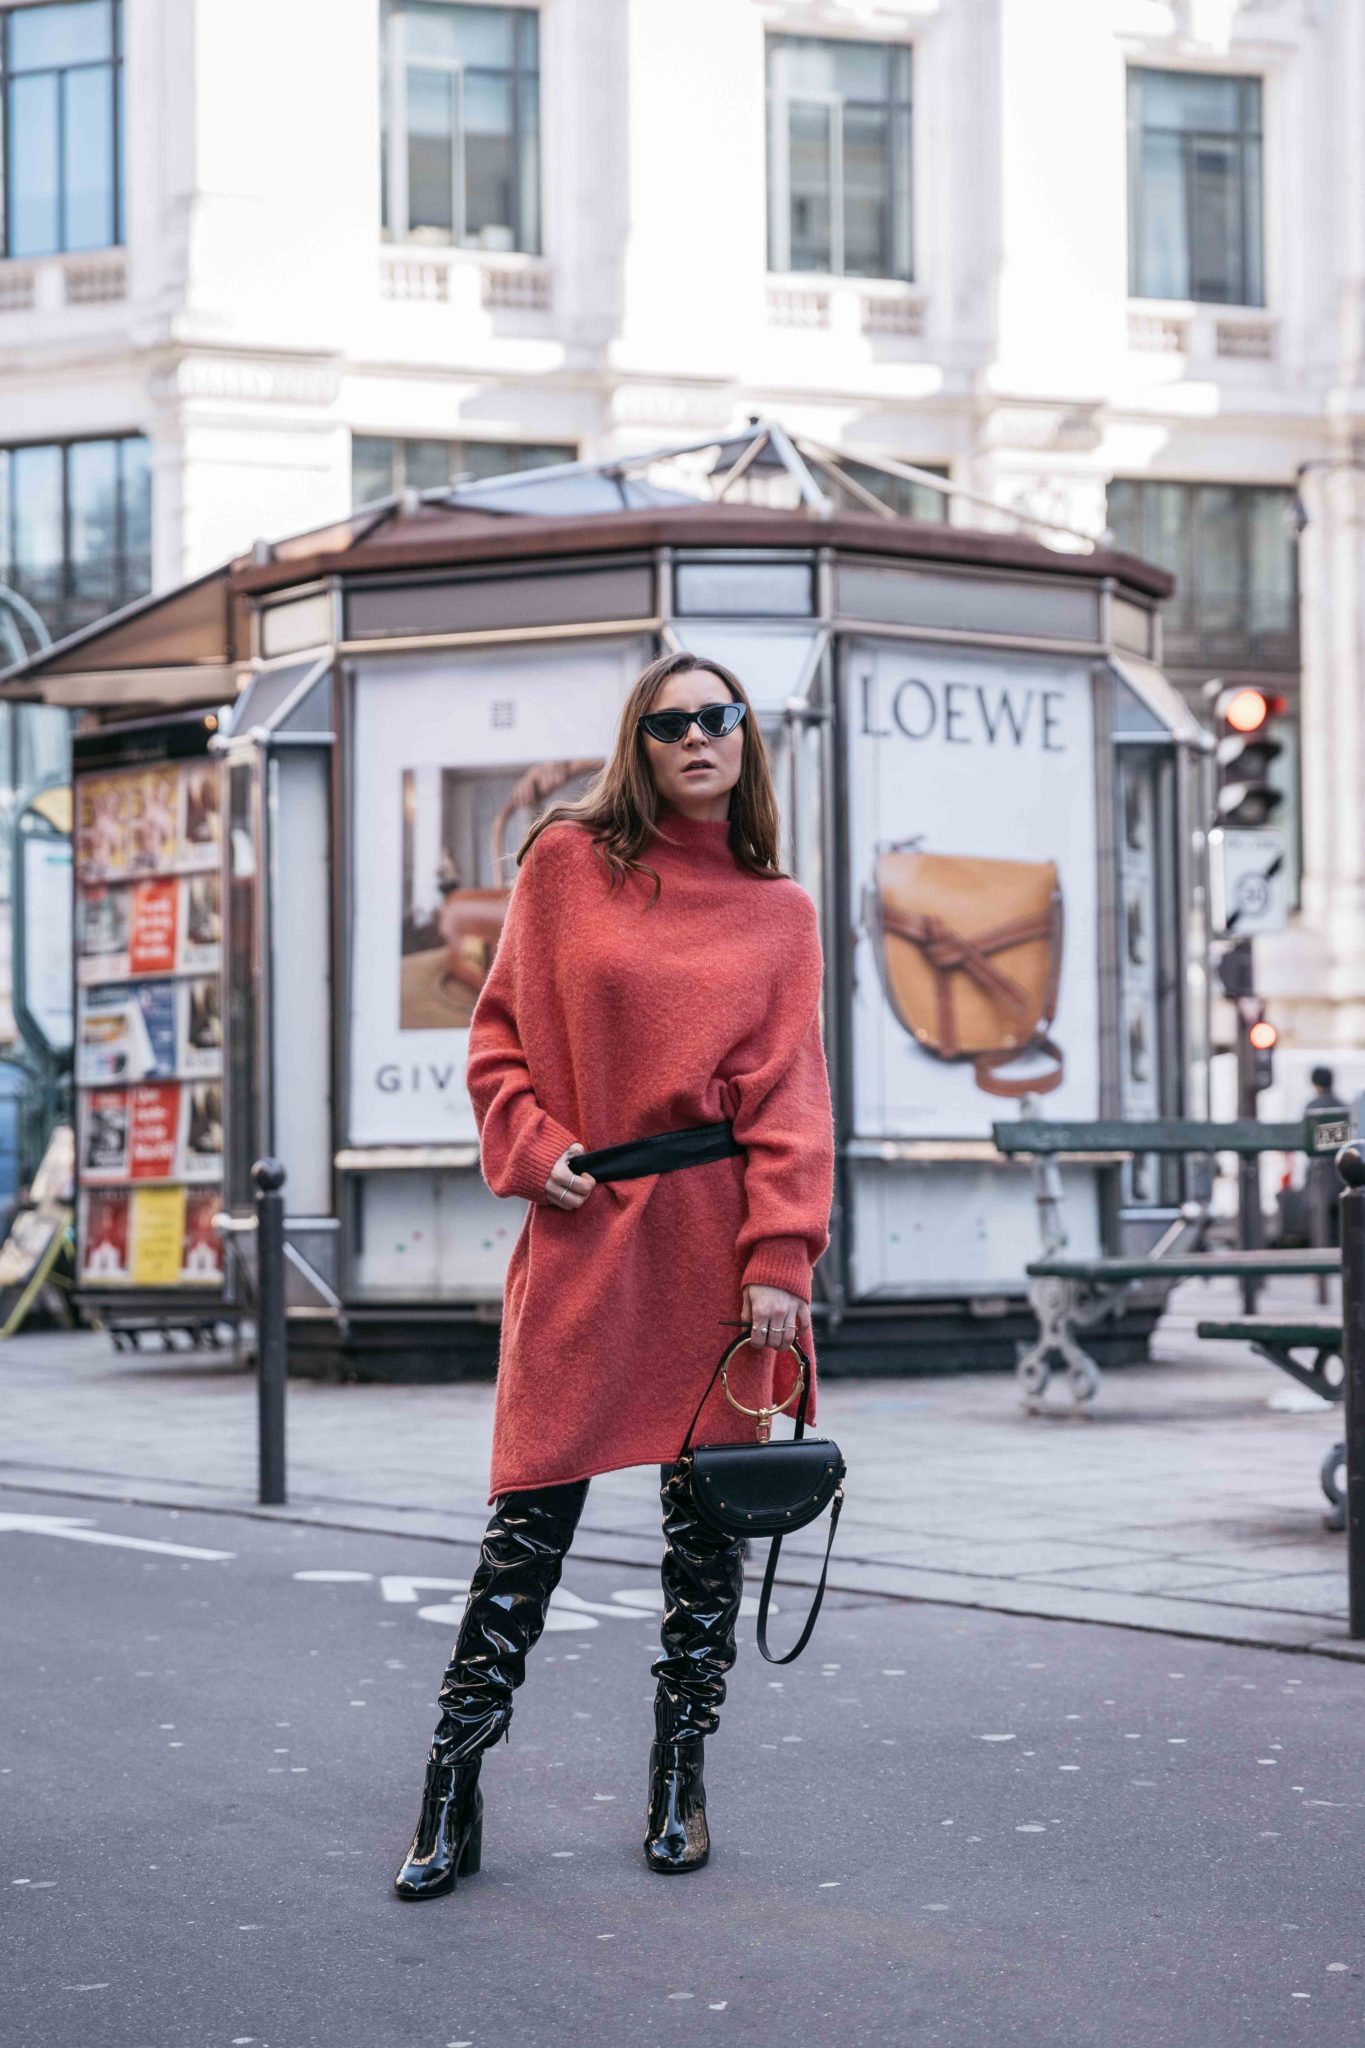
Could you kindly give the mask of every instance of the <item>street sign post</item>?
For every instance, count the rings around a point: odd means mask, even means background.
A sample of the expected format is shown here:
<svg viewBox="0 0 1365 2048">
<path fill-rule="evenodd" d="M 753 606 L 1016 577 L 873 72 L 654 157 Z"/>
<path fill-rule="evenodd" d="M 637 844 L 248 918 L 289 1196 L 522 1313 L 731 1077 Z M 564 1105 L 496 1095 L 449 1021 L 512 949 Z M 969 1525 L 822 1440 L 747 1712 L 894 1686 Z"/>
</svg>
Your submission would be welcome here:
<svg viewBox="0 0 1365 2048">
<path fill-rule="evenodd" d="M 1213 929 L 1217 936 L 1240 939 L 1285 930 L 1289 911 L 1285 832 L 1275 827 L 1254 828 L 1215 828 L 1209 835 Z"/>
</svg>

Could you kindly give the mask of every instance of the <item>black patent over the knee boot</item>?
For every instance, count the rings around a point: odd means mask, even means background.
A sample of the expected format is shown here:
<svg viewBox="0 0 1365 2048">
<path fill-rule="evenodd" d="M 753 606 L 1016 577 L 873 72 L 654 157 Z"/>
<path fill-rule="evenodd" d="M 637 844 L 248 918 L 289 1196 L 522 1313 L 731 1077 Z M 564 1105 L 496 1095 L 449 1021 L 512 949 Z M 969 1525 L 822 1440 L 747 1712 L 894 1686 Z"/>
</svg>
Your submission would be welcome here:
<svg viewBox="0 0 1365 2048">
<path fill-rule="evenodd" d="M 526 1656 L 539 1638 L 587 1492 L 586 1480 L 568 1485 L 504 1494 L 495 1500 L 455 1645 L 438 1695 L 441 1712 L 429 1754 L 422 1809 L 411 1847 L 394 1881 L 401 1898 L 430 1898 L 453 1889 L 459 1875 L 478 1870 L 481 1856 L 482 1798 L 477 1781 L 482 1752 L 509 1731 L 513 1691 L 524 1681 Z"/>
<path fill-rule="evenodd" d="M 741 1543 L 714 1530 L 697 1515 L 683 1474 L 673 1465 L 660 1469 L 666 1545 L 661 1573 L 665 1604 L 661 1627 L 662 1654 L 651 1667 L 656 1678 L 655 1739 L 651 1752 L 645 1859 L 651 1868 L 668 1874 L 702 1868 L 710 1853 L 703 1769 L 703 1737 L 716 1731 L 728 1674 L 736 1656 L 735 1627 L 743 1590 L 743 1556 Z"/>
<path fill-rule="evenodd" d="M 645 1858 L 651 1869 L 664 1874 L 682 1873 L 701 1868 L 709 1859 L 710 1841 L 705 1805 L 703 1737 L 695 1735 L 678 1740 L 655 1740 L 651 1747 Z"/>
<path fill-rule="evenodd" d="M 428 1763 L 421 1810 L 413 1841 L 393 1883 L 396 1891 L 403 1899 L 418 1900 L 441 1896 L 455 1887 L 458 1877 L 478 1872 L 481 1860 L 483 1803 L 479 1782 L 481 1756 L 457 1764 Z"/>
</svg>

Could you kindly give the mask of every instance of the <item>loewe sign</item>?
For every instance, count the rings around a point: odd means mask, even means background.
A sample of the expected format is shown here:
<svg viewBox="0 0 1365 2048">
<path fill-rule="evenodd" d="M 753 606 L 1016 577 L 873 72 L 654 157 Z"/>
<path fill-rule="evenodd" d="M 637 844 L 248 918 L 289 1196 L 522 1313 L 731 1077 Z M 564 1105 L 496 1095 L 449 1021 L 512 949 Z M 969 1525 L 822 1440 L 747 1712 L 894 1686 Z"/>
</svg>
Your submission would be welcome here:
<svg viewBox="0 0 1365 2048">
<path fill-rule="evenodd" d="M 933 740 L 950 745 L 1004 747 L 1054 753 L 1067 751 L 1061 728 L 1068 693 L 1060 688 L 1023 684 L 997 684 L 960 680 L 934 682 L 911 676 L 887 685 L 879 695 L 876 671 L 864 671 L 861 676 L 861 736 L 875 738 L 902 736 L 916 742 Z"/>
</svg>

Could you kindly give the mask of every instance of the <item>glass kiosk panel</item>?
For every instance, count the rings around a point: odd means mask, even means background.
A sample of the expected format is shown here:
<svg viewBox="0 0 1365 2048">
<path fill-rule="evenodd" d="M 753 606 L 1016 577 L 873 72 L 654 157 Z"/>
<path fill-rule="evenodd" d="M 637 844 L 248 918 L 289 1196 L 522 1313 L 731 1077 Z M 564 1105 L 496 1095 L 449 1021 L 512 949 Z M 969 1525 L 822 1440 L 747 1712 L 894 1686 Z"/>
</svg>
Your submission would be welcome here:
<svg viewBox="0 0 1365 2048">
<path fill-rule="evenodd" d="M 259 977 L 258 914 L 258 818 L 256 792 L 259 758 L 254 752 L 234 758 L 227 769 L 226 1013 L 228 1059 L 226 1077 L 226 1195 L 228 1207 L 242 1210 L 254 1201 L 250 1169 L 262 1152 L 263 1130 L 259 1113 L 257 1048 Z"/>
<path fill-rule="evenodd" d="M 287 1207 L 290 1217 L 327 1217 L 332 1210 L 332 1037 L 330 937 L 330 754 L 322 748 L 296 747 L 271 754 L 267 766 L 269 805 L 272 1079 L 271 1150 L 287 1164 Z"/>
</svg>

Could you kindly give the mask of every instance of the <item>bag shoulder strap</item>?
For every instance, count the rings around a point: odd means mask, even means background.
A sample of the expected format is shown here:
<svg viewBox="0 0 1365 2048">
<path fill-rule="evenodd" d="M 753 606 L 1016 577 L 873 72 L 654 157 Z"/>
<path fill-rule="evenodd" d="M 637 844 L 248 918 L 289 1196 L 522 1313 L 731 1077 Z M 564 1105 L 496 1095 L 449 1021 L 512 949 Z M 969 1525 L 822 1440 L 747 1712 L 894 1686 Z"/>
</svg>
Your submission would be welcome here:
<svg viewBox="0 0 1365 2048">
<path fill-rule="evenodd" d="M 1060 1086 L 1064 1076 L 1064 1053 L 1040 1025 L 1029 1042 L 1005 1050 L 975 1056 L 975 1083 L 983 1092 L 1004 1098 L 1017 1099 L 1029 1094 L 1046 1094 Z M 1031 1052 L 1044 1055 L 1052 1064 L 1041 1073 L 1012 1078 L 1003 1070 Z"/>
<path fill-rule="evenodd" d="M 762 1585 L 756 1631 L 759 1648 L 766 1661 L 778 1665 L 790 1663 L 801 1654 L 812 1634 L 823 1600 L 831 1551 L 842 1505 L 842 1485 L 833 1497 L 826 1550 L 814 1599 L 799 1637 L 793 1648 L 783 1656 L 776 1656 L 768 1649 L 767 1626 L 771 1596 L 782 1539 L 779 1535 L 773 1539 Z"/>
</svg>

